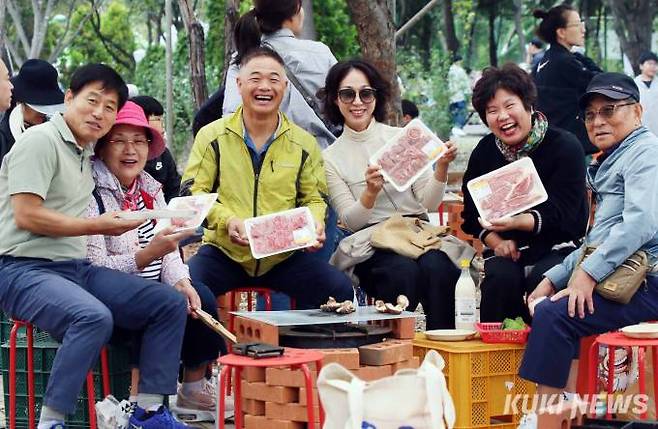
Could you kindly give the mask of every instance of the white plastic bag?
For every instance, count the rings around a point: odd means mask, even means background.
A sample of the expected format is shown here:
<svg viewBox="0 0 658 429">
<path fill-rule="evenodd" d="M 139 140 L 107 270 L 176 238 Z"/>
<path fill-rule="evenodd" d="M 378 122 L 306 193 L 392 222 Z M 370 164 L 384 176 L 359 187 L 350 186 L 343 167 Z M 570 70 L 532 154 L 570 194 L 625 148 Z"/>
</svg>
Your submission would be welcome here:
<svg viewBox="0 0 658 429">
<path fill-rule="evenodd" d="M 448 391 L 443 373 L 445 362 L 438 352 L 430 349 L 419 369 L 401 369 L 395 375 L 368 383 L 363 381 L 339 364 L 332 363 L 322 368 L 317 383 L 320 399 L 326 415 L 324 429 L 397 429 L 403 426 L 415 429 L 451 429 L 454 425 L 456 416 L 453 401 Z"/>
<path fill-rule="evenodd" d="M 130 402 L 126 400 L 118 401 L 113 395 L 109 395 L 101 401 L 95 403 L 97 427 L 99 429 L 127 429 L 129 424 L 129 420 L 132 409 Z"/>
</svg>

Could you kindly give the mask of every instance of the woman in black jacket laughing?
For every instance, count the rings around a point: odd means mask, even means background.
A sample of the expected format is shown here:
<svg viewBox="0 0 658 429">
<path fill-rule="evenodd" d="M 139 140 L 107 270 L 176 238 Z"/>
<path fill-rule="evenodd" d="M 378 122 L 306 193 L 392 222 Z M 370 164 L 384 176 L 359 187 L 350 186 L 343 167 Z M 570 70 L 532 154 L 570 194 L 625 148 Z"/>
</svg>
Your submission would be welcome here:
<svg viewBox="0 0 658 429">
<path fill-rule="evenodd" d="M 551 126 L 542 112 L 532 110 L 537 97 L 536 89 L 530 76 L 516 65 L 508 64 L 499 69 L 491 67 L 484 71 L 473 92 L 473 106 L 492 133 L 484 137 L 473 150 L 463 180 L 464 205 L 462 230 L 478 238 L 485 244 L 485 278 L 482 284 L 481 318 L 482 322 L 501 322 L 505 317 L 529 316 L 523 301 L 524 295 L 533 291 L 545 271 L 557 264 L 574 248 L 566 245 L 562 250 L 555 250 L 554 246 L 580 239 L 584 235 L 588 213 L 585 191 L 585 167 L 582 148 L 573 134 Z M 515 216 L 480 223 L 475 205 L 466 184 L 471 180 L 524 157 L 530 157 L 549 196 L 547 201 Z M 526 279 L 525 271 L 527 266 L 533 266 Z"/>
</svg>

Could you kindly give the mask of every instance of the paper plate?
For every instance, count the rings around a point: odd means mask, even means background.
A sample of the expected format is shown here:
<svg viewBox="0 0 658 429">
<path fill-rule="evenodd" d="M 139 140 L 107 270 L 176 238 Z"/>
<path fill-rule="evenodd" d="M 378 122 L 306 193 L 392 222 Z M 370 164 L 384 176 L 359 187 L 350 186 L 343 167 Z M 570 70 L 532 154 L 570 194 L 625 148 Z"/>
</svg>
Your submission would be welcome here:
<svg viewBox="0 0 658 429">
<path fill-rule="evenodd" d="M 438 329 L 424 332 L 426 336 L 429 340 L 440 341 L 461 341 L 465 340 L 470 339 L 475 336 L 476 332 L 475 330 L 455 329 Z"/>
<path fill-rule="evenodd" d="M 626 336 L 631 338 L 642 339 L 654 339 L 658 338 L 658 323 L 643 323 L 624 327 L 620 331 Z"/>
</svg>

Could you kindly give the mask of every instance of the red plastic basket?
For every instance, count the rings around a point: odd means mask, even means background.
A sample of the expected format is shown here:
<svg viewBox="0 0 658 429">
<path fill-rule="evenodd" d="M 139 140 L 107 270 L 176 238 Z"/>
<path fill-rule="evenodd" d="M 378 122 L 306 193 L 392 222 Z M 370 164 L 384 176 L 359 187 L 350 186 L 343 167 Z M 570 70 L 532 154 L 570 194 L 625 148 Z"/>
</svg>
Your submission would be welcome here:
<svg viewBox="0 0 658 429">
<path fill-rule="evenodd" d="M 527 327 L 523 330 L 501 330 L 502 323 L 477 323 L 476 328 L 480 335 L 483 342 L 488 343 L 518 343 L 523 344 L 527 342 L 527 339 L 531 329 Z"/>
</svg>

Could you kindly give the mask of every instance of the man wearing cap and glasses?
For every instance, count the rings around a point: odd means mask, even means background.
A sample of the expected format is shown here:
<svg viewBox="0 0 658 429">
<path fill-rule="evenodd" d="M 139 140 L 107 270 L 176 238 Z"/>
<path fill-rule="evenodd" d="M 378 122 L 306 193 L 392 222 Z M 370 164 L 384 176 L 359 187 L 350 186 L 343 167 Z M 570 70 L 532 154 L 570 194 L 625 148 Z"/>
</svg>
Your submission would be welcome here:
<svg viewBox="0 0 658 429">
<path fill-rule="evenodd" d="M 641 124 L 642 108 L 640 104 L 638 87 L 630 77 L 617 73 L 602 73 L 593 78 L 579 102 L 590 141 L 603 153 L 588 169 L 587 180 L 596 202 L 596 214 L 582 247 L 574 251 L 560 264 L 546 272 L 543 279 L 528 299 L 529 311 L 534 312 L 533 327 L 519 373 L 523 378 L 538 383 L 537 394 L 550 394 L 575 391 L 575 369 L 577 365 L 579 341 L 582 337 L 616 330 L 625 326 L 656 319 L 658 315 L 658 274 L 652 268 L 646 277 L 647 283 L 636 292 L 628 304 L 621 304 L 604 298 L 593 290 L 595 285 L 608 277 L 639 248 L 647 253 L 650 266 L 655 266 L 658 256 L 658 138 Z M 596 248 L 582 263 L 578 264 L 585 246 L 592 246 Z M 540 297 L 551 297 L 539 302 Z"/>
<path fill-rule="evenodd" d="M 10 79 L 14 87 L 13 92 L 13 102 L 0 123 L 0 161 L 8 153 L 15 141 L 27 128 L 45 122 L 55 113 L 63 113 L 65 109 L 63 92 L 59 87 L 57 70 L 48 62 L 38 59 L 30 59 L 25 62 L 17 75 Z"/>
</svg>

